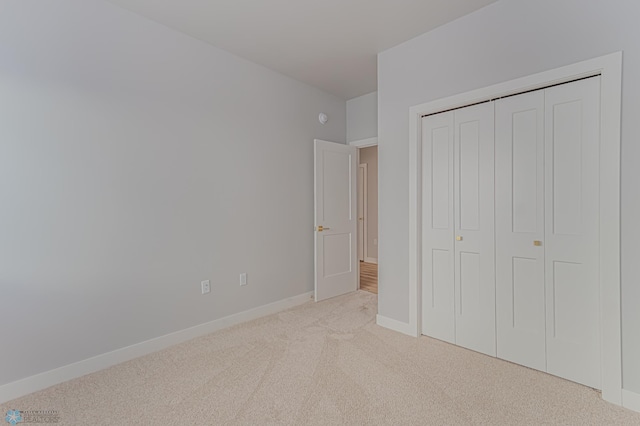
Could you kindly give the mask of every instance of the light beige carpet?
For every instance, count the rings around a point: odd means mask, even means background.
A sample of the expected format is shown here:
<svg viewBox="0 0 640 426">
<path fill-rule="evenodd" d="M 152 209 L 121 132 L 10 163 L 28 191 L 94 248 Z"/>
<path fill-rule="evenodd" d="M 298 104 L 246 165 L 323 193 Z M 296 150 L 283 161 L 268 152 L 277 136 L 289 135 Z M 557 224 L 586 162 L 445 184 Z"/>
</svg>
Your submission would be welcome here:
<svg viewBox="0 0 640 426">
<path fill-rule="evenodd" d="M 365 292 L 358 292 L 316 304 L 311 302 L 281 313 L 227 329 L 24 397 L 2 405 L 2 416 L 10 408 L 21 410 L 58 410 L 62 424 L 79 425 L 373 425 L 552 425 L 640 425 L 640 414 L 604 402 L 596 391 L 561 379 L 427 338 L 411 338 L 375 325 L 377 295 Z"/>
</svg>

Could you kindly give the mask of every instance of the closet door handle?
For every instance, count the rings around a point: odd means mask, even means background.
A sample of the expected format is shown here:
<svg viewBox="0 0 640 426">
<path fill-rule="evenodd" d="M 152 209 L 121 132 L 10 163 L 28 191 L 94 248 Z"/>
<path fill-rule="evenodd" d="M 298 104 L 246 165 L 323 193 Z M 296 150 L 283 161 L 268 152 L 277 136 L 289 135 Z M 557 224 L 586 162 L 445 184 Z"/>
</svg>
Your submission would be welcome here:
<svg viewBox="0 0 640 426">
<path fill-rule="evenodd" d="M 536 240 L 534 240 L 533 243 L 534 246 L 542 246 L 542 241 Z"/>
<path fill-rule="evenodd" d="M 462 241 L 463 239 L 463 237 L 461 236 L 456 236 L 456 241 Z"/>
</svg>

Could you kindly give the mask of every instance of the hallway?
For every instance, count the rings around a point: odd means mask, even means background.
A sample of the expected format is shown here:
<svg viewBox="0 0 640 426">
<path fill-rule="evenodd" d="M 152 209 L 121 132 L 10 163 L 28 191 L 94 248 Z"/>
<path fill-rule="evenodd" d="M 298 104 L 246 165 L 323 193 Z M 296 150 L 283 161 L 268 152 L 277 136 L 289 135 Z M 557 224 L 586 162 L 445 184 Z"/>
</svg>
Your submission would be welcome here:
<svg viewBox="0 0 640 426">
<path fill-rule="evenodd" d="M 373 293 L 378 294 L 378 265 L 373 263 L 360 262 L 360 289 Z"/>
</svg>

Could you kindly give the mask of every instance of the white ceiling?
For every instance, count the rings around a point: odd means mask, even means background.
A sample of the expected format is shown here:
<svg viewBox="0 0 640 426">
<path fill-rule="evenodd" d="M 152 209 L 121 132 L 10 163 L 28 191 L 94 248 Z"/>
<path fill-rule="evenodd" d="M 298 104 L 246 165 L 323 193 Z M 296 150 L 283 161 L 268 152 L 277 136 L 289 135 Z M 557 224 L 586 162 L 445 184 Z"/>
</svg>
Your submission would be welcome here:
<svg viewBox="0 0 640 426">
<path fill-rule="evenodd" d="M 346 99 L 375 91 L 377 87 L 377 53 L 387 49 L 494 2 L 494 0 L 238 0 L 108 0 L 113 3 L 230 52 Z"/>
</svg>

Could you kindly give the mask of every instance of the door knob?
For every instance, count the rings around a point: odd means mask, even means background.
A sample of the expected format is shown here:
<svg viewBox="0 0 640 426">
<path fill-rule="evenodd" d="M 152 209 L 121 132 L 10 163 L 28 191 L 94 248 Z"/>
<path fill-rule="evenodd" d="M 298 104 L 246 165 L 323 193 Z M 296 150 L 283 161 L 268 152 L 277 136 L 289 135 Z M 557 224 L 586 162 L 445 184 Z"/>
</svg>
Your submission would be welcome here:
<svg viewBox="0 0 640 426">
<path fill-rule="evenodd" d="M 542 246 L 542 241 L 537 240 L 533 240 L 535 241 L 533 242 L 534 246 Z"/>
<path fill-rule="evenodd" d="M 361 217 L 358 219 L 361 221 L 363 221 L 363 218 Z"/>
<path fill-rule="evenodd" d="M 463 237 L 461 236 L 456 236 L 456 241 L 462 241 L 463 239 Z"/>
<path fill-rule="evenodd" d="M 316 229 L 317 232 L 322 232 L 326 230 L 330 230 L 330 228 L 329 227 L 317 226 Z"/>
</svg>

